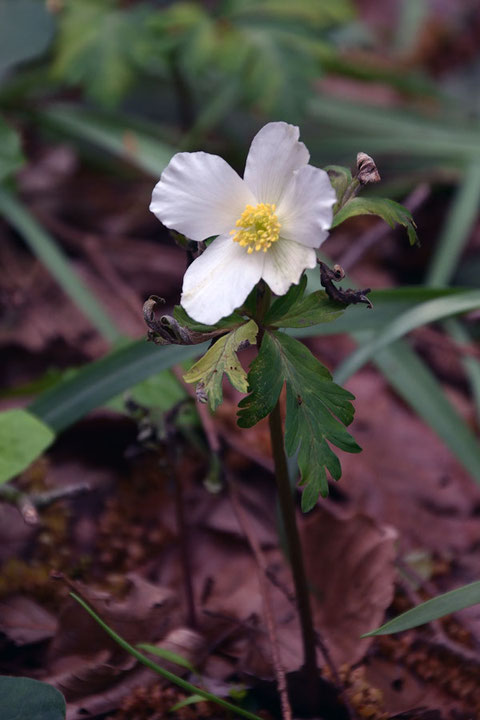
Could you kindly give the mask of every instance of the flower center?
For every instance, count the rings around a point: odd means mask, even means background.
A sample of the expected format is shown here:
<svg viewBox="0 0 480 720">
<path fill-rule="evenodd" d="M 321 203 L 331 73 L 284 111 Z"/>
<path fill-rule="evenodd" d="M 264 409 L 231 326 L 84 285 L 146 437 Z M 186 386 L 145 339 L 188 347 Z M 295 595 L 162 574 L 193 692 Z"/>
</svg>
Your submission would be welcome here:
<svg viewBox="0 0 480 720">
<path fill-rule="evenodd" d="M 278 240 L 281 225 L 275 212 L 276 208 L 275 204 L 270 204 L 260 203 L 255 206 L 247 205 L 244 211 L 236 223 L 236 228 L 230 232 L 234 241 L 239 243 L 243 247 L 247 247 L 247 253 L 251 254 L 254 250 L 266 252 L 270 248 L 272 244 Z"/>
</svg>

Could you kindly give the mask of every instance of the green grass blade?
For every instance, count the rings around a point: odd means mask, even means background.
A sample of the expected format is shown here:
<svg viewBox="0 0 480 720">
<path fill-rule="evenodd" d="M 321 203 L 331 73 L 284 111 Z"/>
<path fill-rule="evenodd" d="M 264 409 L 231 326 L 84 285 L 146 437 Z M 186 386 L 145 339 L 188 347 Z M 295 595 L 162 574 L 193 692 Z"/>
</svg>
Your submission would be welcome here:
<svg viewBox="0 0 480 720">
<path fill-rule="evenodd" d="M 450 159 L 457 163 L 479 156 L 480 124 L 447 120 L 442 123 L 434 122 L 422 116 L 411 113 L 386 110 L 373 105 L 367 105 L 341 100 L 323 94 L 312 99 L 309 104 L 309 112 L 313 120 L 341 133 L 338 138 L 337 149 L 343 148 L 345 152 L 357 152 L 359 148 L 370 154 L 381 153 L 390 153 L 403 156 L 407 154 L 423 158 L 434 157 L 438 165 L 440 159 Z M 317 140 L 309 138 L 308 145 L 310 150 L 321 151 L 320 143 L 326 143 L 317 126 Z"/>
<path fill-rule="evenodd" d="M 454 612 L 456 612 L 480 603 L 480 581 L 477 581 L 431 599 L 405 612 L 378 628 L 361 636 L 366 637 L 391 634 L 417 627 Z"/>
<path fill-rule="evenodd" d="M 480 161 L 477 159 L 468 165 L 446 220 L 424 283 L 429 286 L 442 286 L 448 284 L 456 268 L 460 256 L 468 240 L 471 231 L 479 212 L 480 202 Z"/>
<path fill-rule="evenodd" d="M 453 297 L 439 298 L 416 306 L 398 317 L 375 336 L 349 356 L 336 371 L 336 381 L 342 384 L 366 363 L 373 358 L 378 351 L 415 329 L 421 326 L 455 315 L 470 311 L 480 307 L 480 289 L 465 292 Z"/>
<path fill-rule="evenodd" d="M 0 211 L 11 226 L 15 228 L 33 252 L 49 271 L 65 292 L 102 335 L 112 344 L 118 341 L 122 336 L 114 323 L 94 296 L 90 288 L 84 285 L 54 241 L 37 222 L 25 207 L 6 188 L 0 188 Z"/>
<path fill-rule="evenodd" d="M 480 422 L 480 363 L 476 358 L 465 355 L 462 358 L 462 364 L 468 376 L 476 407 L 477 417 Z M 450 319 L 444 323 L 445 328 L 448 332 L 454 341 L 463 344 L 469 344 L 473 341 L 468 332 L 458 320 Z"/>
<path fill-rule="evenodd" d="M 468 165 L 462 182 L 450 209 L 425 281 L 428 286 L 435 285 L 439 286 L 448 284 L 457 266 L 458 260 L 467 242 L 473 226 L 478 215 L 480 206 L 480 161 L 476 160 Z M 474 358 L 463 358 L 462 362 L 470 383 L 475 401 L 477 413 L 480 417 L 480 363 Z M 457 322 L 450 320 L 445 326 L 453 339 L 460 342 L 470 343 L 470 337 L 464 328 Z"/>
<path fill-rule="evenodd" d="M 185 658 L 179 654 L 165 648 L 147 643 L 139 643 L 136 647 L 141 650 L 143 650 L 160 658 L 168 662 L 176 664 L 186 669 L 191 673 L 196 674 L 196 671 L 192 664 Z"/>
<path fill-rule="evenodd" d="M 133 119 L 117 115 L 113 117 L 72 105 L 62 104 L 54 104 L 38 113 L 38 120 L 44 124 L 70 137 L 89 142 L 116 156 L 120 159 L 128 162 L 157 179 L 176 151 L 154 135 L 153 128 Z"/>
<path fill-rule="evenodd" d="M 184 690 L 188 693 L 197 695 L 222 707 L 236 714 L 251 720 L 261 720 L 260 717 L 231 703 L 220 698 L 215 695 L 193 685 L 173 673 L 151 661 L 127 642 L 103 621 L 89 606 L 82 598 L 75 593 L 69 593 L 103 629 L 119 646 L 135 658 L 142 664 Z"/>
<path fill-rule="evenodd" d="M 406 342 L 400 340 L 379 352 L 376 356 L 374 362 L 395 390 L 434 431 L 473 477 L 476 482 L 480 482 L 480 446 L 476 437 L 449 401 L 441 386 L 425 364 Z"/>
<path fill-rule="evenodd" d="M 162 347 L 141 340 L 133 342 L 86 366 L 78 371 L 74 377 L 61 382 L 43 393 L 30 405 L 29 410 L 58 433 L 94 409 L 102 405 L 115 396 L 150 376 L 202 353 L 207 348 L 207 344 L 184 346 L 173 345 Z"/>
</svg>

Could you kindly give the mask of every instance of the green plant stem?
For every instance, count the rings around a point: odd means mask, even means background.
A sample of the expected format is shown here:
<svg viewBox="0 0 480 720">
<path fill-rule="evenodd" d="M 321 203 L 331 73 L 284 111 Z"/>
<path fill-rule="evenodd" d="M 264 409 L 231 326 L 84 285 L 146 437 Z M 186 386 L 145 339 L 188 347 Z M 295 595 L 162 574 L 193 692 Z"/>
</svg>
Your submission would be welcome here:
<svg viewBox="0 0 480 720">
<path fill-rule="evenodd" d="M 189 693 L 196 694 L 232 712 L 252 720 L 261 720 L 259 716 L 232 704 L 213 694 L 195 686 L 173 673 L 151 661 L 126 641 L 104 622 L 77 593 L 71 592 L 71 597 L 79 603 L 86 611 L 104 630 L 117 644 L 141 663 Z"/>
<path fill-rule="evenodd" d="M 269 424 L 274 463 L 277 488 L 287 544 L 287 548 L 293 576 L 297 605 L 301 627 L 304 657 L 304 671 L 308 694 L 314 705 L 316 697 L 318 682 L 318 670 L 316 656 L 315 635 L 311 611 L 310 598 L 304 565 L 301 544 L 296 521 L 294 501 L 290 486 L 287 463 L 284 448 L 283 431 L 279 400 L 269 416 Z"/>
</svg>

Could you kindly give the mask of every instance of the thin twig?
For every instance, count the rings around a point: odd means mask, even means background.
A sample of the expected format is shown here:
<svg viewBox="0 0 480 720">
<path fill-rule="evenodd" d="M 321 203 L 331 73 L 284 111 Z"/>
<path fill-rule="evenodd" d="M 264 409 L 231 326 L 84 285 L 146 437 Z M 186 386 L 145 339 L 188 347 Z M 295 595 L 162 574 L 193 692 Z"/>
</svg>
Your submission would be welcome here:
<svg viewBox="0 0 480 720">
<path fill-rule="evenodd" d="M 0 486 L 0 502 L 6 502 L 16 507 L 20 513 L 26 524 L 33 525 L 38 525 L 40 521 L 38 510 L 47 507 L 55 502 L 59 500 L 71 498 L 88 491 L 91 489 L 89 483 L 77 483 L 79 484 L 69 485 L 62 488 L 58 488 L 42 493 L 29 494 L 8 484 Z"/>
<path fill-rule="evenodd" d="M 271 647 L 273 663 L 281 704 L 283 720 L 292 720 L 292 712 L 288 697 L 288 692 L 285 671 L 281 663 L 277 634 L 272 609 L 268 583 L 266 581 L 266 573 L 267 565 L 258 540 L 252 529 L 248 518 L 242 506 L 237 489 L 233 480 L 227 474 L 227 478 L 233 510 L 249 544 L 257 566 L 257 571 L 269 639 Z"/>
</svg>

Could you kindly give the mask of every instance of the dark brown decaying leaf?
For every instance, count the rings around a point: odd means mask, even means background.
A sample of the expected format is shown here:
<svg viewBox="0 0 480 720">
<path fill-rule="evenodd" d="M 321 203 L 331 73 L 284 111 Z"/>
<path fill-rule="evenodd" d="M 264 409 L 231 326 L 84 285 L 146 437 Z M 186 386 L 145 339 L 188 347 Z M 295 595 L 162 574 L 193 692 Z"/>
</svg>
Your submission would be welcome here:
<svg viewBox="0 0 480 720">
<path fill-rule="evenodd" d="M 334 660 L 339 665 L 346 663 L 354 664 L 363 658 L 371 642 L 359 639 L 366 627 L 375 626 L 376 619 L 383 619 L 385 611 L 392 601 L 395 575 L 394 563 L 397 534 L 392 527 L 381 526 L 371 518 L 361 513 L 341 514 L 326 503 L 322 503 L 301 523 L 301 533 L 308 578 L 311 585 L 313 607 L 315 623 L 327 642 Z"/>
<path fill-rule="evenodd" d="M 35 601 L 27 596 L 19 595 L 13 595 L 0 602 L 0 633 L 17 646 L 24 646 L 50 639 L 55 635 L 58 625 L 56 618 L 48 611 Z"/>
</svg>

